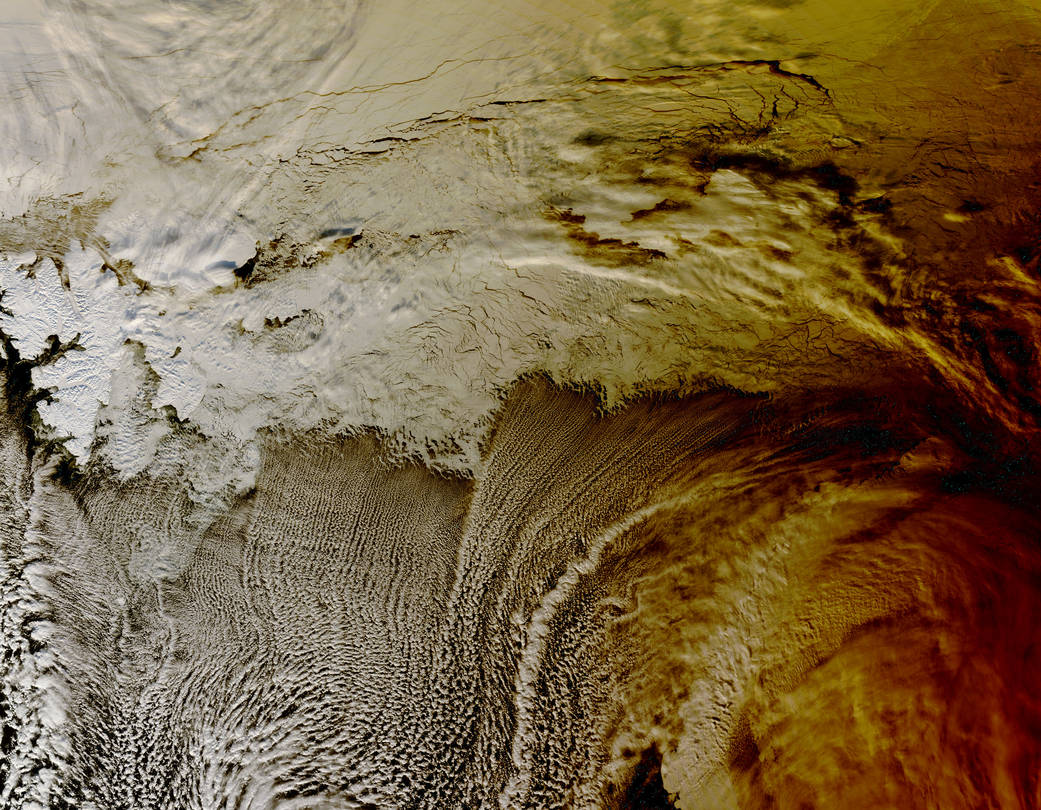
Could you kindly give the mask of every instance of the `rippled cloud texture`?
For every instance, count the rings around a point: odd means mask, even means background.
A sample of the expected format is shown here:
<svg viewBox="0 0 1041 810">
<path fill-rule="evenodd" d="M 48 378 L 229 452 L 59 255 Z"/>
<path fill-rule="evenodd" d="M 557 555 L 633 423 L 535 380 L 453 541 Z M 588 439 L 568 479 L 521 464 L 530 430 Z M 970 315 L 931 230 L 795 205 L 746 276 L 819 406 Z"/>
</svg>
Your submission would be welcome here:
<svg viewBox="0 0 1041 810">
<path fill-rule="evenodd" d="M 0 8 L 0 727 L 0 808 L 7 810 L 430 809 L 1038 808 L 1041 804 L 1041 548 L 1039 540 L 1041 381 L 1041 5 L 1035 0 L 743 0 L 505 3 L 299 0 L 8 0 Z"/>
</svg>

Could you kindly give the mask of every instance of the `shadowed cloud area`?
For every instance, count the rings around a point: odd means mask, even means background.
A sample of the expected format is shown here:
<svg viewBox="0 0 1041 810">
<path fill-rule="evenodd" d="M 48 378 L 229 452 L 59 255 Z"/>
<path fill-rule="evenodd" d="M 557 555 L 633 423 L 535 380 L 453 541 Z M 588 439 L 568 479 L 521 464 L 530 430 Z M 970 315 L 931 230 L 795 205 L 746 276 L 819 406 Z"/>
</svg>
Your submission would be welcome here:
<svg viewBox="0 0 1041 810">
<path fill-rule="evenodd" d="M 1036 506 L 1041 498 L 1041 207 L 1041 8 L 1034 2 L 831 2 L 407 3 L 22 0 L 0 14 L 0 810 L 659 810 L 1001 809 L 1041 807 L 1041 535 Z"/>
</svg>

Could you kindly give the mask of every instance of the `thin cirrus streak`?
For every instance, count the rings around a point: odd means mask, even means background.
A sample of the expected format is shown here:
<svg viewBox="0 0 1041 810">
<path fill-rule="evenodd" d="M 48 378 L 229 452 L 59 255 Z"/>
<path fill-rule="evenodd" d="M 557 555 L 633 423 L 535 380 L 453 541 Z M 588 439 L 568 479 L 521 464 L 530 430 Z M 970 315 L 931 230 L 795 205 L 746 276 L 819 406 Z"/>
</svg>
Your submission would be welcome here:
<svg viewBox="0 0 1041 810">
<path fill-rule="evenodd" d="M 1041 704 L 1033 687 L 1041 661 L 1037 456 L 1039 307 L 1038 136 L 1041 12 L 1033 0 L 926 3 L 800 1 L 474 4 L 207 2 L 28 0 L 0 10 L 0 162 L 0 335 L 3 352 L 0 511 L 0 808 L 409 808 L 1035 808 L 1041 805 Z"/>
</svg>

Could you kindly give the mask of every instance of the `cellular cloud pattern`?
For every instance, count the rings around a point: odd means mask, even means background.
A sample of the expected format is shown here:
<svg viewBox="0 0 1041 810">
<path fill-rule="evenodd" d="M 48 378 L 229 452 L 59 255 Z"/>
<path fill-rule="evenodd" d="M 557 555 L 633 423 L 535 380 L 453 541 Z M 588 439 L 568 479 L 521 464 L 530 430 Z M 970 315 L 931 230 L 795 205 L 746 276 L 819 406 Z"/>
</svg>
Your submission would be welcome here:
<svg viewBox="0 0 1041 810">
<path fill-rule="evenodd" d="M 0 7 L 0 801 L 2 810 L 353 810 L 1041 808 L 1041 548 L 1039 540 L 1041 381 L 1041 5 L 1035 0 L 791 0 L 593 3 L 211 0 L 20 0 Z"/>
</svg>

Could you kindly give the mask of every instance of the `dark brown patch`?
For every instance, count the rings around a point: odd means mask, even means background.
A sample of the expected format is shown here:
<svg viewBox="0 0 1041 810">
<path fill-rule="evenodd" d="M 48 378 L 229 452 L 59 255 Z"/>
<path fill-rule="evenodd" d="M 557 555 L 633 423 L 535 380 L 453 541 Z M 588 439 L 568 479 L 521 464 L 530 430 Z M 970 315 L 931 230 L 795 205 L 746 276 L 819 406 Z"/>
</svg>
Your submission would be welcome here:
<svg viewBox="0 0 1041 810">
<path fill-rule="evenodd" d="M 617 800 L 616 810 L 668 810 L 675 807 L 675 800 L 664 788 L 661 773 L 662 757 L 656 744 L 652 745 L 643 751 L 631 774 L 628 784 Z"/>
<path fill-rule="evenodd" d="M 730 768 L 739 771 L 745 771 L 751 768 L 758 762 L 761 752 L 752 733 L 747 713 L 743 712 L 738 719 L 731 737 L 728 754 Z"/>
<path fill-rule="evenodd" d="M 651 208 L 637 210 L 631 213 L 634 221 L 646 218 L 658 213 L 663 213 L 686 210 L 691 207 L 689 203 L 666 198 L 662 200 Z"/>
<path fill-rule="evenodd" d="M 361 233 L 335 230 L 322 233 L 322 237 L 338 236 L 316 252 L 308 246 L 299 244 L 282 235 L 271 240 L 265 245 L 258 243 L 256 252 L 251 258 L 233 270 L 237 282 L 249 288 L 273 279 L 299 268 L 311 267 L 336 254 L 345 252 L 355 246 L 363 238 Z"/>
<path fill-rule="evenodd" d="M 563 227 L 568 238 L 580 248 L 579 252 L 589 261 L 602 266 L 617 267 L 632 265 L 644 265 L 656 260 L 669 258 L 662 250 L 645 248 L 634 241 L 628 242 L 615 238 L 601 238 L 598 233 L 586 230 L 583 226 L 586 218 L 582 215 L 576 214 L 570 209 L 549 208 L 544 215 L 548 221 L 560 223 Z"/>
</svg>

